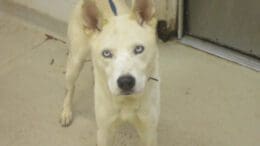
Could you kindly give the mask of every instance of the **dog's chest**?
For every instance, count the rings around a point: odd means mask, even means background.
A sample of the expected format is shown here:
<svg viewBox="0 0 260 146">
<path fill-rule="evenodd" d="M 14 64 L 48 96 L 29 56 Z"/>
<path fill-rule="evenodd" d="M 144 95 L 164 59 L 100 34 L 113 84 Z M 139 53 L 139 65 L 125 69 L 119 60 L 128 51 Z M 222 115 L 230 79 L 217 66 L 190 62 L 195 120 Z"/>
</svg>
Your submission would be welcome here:
<svg viewBox="0 0 260 146">
<path fill-rule="evenodd" d="M 136 119 L 137 118 L 137 114 L 139 110 L 140 104 L 138 102 L 130 101 L 126 101 L 121 103 L 118 105 L 118 115 L 121 120 L 124 121 L 130 122 Z"/>
</svg>

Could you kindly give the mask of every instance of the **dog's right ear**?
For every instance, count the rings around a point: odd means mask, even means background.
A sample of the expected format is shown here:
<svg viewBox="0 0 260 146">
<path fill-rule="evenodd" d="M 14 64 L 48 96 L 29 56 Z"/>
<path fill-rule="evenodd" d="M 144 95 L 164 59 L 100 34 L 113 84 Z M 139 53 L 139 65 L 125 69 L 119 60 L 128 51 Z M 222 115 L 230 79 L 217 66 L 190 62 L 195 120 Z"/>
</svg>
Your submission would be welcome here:
<svg viewBox="0 0 260 146">
<path fill-rule="evenodd" d="M 101 31 L 101 28 L 99 27 L 100 19 L 100 15 L 101 15 L 97 7 L 95 2 L 92 0 L 84 0 L 82 7 L 82 14 L 83 22 L 85 26 L 87 29 L 95 31 L 96 30 Z"/>
</svg>

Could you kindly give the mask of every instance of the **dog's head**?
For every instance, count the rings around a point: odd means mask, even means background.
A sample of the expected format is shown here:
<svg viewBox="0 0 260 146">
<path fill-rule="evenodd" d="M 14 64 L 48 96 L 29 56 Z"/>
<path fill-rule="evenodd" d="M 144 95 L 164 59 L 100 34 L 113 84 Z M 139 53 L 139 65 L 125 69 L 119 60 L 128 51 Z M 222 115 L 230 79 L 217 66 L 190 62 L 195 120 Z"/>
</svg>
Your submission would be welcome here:
<svg viewBox="0 0 260 146">
<path fill-rule="evenodd" d="M 92 52 L 92 57 L 96 73 L 101 77 L 105 84 L 107 84 L 110 91 L 114 96 L 121 96 L 141 93 L 145 90 L 146 84 L 154 69 L 157 55 L 156 33 L 155 30 L 156 20 L 154 17 L 154 6 L 152 0 L 138 0 L 133 4 L 133 8 L 130 14 L 112 17 L 106 20 L 106 24 L 100 26 L 100 16 L 94 3 L 92 3 L 91 9 L 86 10 L 88 14 L 85 18 L 87 26 L 95 32 L 91 40 Z"/>
</svg>

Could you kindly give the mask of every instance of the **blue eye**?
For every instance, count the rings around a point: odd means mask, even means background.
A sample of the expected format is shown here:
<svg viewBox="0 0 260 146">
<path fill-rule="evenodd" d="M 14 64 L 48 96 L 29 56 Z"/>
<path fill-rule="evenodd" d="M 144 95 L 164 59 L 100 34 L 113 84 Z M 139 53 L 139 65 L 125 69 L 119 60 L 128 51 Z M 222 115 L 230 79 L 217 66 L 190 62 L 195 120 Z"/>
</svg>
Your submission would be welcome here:
<svg viewBox="0 0 260 146">
<path fill-rule="evenodd" d="M 113 56 L 112 52 L 109 50 L 104 50 L 102 53 L 103 57 L 108 58 L 112 58 Z"/>
<path fill-rule="evenodd" d="M 135 47 L 134 52 L 136 55 L 139 54 L 143 53 L 143 52 L 145 49 L 143 45 L 139 45 Z"/>
</svg>

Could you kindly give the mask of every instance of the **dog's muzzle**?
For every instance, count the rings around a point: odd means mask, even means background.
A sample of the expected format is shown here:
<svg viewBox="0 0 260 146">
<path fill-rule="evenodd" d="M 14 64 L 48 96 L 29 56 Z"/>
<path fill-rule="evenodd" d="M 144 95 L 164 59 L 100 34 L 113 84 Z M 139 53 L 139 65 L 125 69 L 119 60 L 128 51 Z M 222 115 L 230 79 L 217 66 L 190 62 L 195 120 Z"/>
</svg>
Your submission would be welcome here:
<svg viewBox="0 0 260 146">
<path fill-rule="evenodd" d="M 133 89 L 135 85 L 135 78 L 133 76 L 129 75 L 126 75 L 119 77 L 117 81 L 118 87 L 122 90 L 122 94 L 128 95 L 132 93 L 133 91 Z"/>
</svg>

